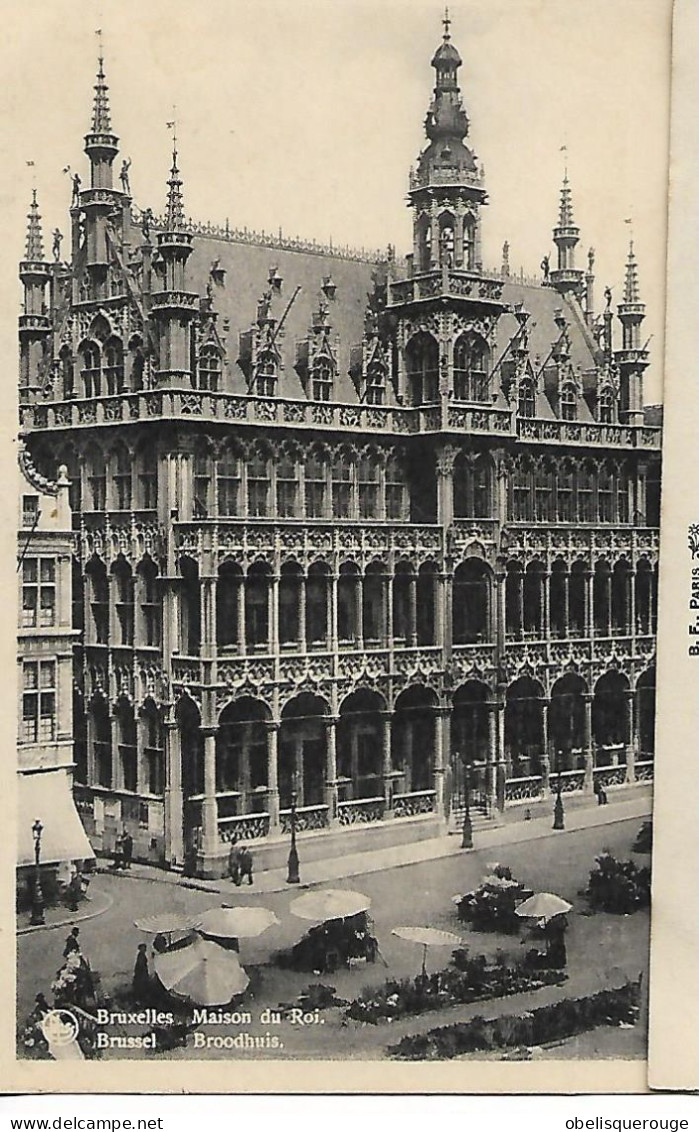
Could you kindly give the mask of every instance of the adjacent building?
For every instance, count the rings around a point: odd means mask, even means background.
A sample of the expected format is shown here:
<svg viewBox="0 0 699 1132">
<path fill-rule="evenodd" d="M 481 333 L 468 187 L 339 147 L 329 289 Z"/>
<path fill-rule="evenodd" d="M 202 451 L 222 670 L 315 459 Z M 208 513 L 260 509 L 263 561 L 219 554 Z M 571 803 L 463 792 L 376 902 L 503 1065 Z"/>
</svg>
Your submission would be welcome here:
<svg viewBox="0 0 699 1132">
<path fill-rule="evenodd" d="M 20 325 L 22 437 L 37 466 L 47 476 L 67 467 L 73 519 L 72 624 L 74 772 L 81 813 L 97 852 L 109 850 L 122 825 L 132 832 L 138 857 L 211 875 L 223 870 L 231 839 L 251 840 L 264 861 L 280 855 L 294 800 L 307 855 L 425 835 L 463 807 L 465 780 L 488 821 L 515 805 L 547 802 L 554 786 L 579 794 L 652 778 L 661 428 L 644 407 L 643 304 L 631 245 L 622 300 L 596 306 L 593 251 L 580 268 L 572 189 L 565 177 L 553 230 L 554 251 L 537 281 L 511 275 L 506 245 L 500 270 L 485 269 L 480 246 L 488 199 L 483 171 L 469 144 L 469 123 L 457 80 L 461 62 L 447 24 L 432 62 L 436 81 L 425 124 L 427 139 L 408 181 L 414 247 L 402 261 L 392 248 L 378 256 L 192 222 L 185 212 L 179 154 L 174 150 L 162 214 L 135 205 L 111 121 L 104 67 L 100 58 L 92 120 L 85 142 L 90 182 L 74 179 L 68 259 L 43 259 L 36 204 L 32 204 Z"/>
</svg>

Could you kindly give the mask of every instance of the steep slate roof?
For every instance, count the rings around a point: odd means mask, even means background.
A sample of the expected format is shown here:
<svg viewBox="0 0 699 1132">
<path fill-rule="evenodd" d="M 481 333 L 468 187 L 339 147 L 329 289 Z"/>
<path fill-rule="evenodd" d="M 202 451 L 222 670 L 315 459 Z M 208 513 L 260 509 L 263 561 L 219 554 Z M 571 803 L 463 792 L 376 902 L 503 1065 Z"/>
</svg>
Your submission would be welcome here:
<svg viewBox="0 0 699 1132">
<path fill-rule="evenodd" d="M 273 299 L 272 316 L 280 318 L 297 286 L 302 287 L 291 307 L 277 344 L 284 362 L 279 377 L 278 396 L 293 398 L 306 397 L 295 367 L 297 341 L 309 336 L 312 317 L 319 304 L 321 281 L 330 274 L 337 288 L 335 299 L 328 305 L 332 344 L 336 348 L 339 371 L 334 400 L 345 402 L 357 402 L 356 390 L 348 374 L 351 347 L 362 341 L 367 297 L 373 286 L 374 263 L 328 254 L 294 250 L 195 235 L 193 253 L 188 264 L 189 288 L 204 295 L 212 265 L 217 259 L 219 268 L 226 271 L 224 287 L 213 286 L 213 309 L 218 315 L 217 330 L 226 343 L 230 376 L 225 388 L 245 393 L 246 379 L 238 363 L 240 333 L 248 331 L 257 318 L 257 303 L 268 286 L 269 269 L 276 267 L 283 280 L 282 293 Z M 503 287 L 503 301 L 512 306 L 521 303 L 529 313 L 529 347 L 532 364 L 542 366 L 560 333 L 555 323 L 555 312 L 561 309 L 567 320 L 571 349 L 570 360 L 574 369 L 584 372 L 597 368 L 591 343 L 569 303 L 552 288 L 509 280 Z M 497 362 L 517 329 L 516 317 L 507 311 L 499 318 L 493 362 Z M 554 416 L 546 397 L 541 397 L 537 412 L 541 417 Z M 580 419 L 586 419 L 587 407 L 581 400 Z M 223 328 L 227 319 L 229 330 Z"/>
</svg>

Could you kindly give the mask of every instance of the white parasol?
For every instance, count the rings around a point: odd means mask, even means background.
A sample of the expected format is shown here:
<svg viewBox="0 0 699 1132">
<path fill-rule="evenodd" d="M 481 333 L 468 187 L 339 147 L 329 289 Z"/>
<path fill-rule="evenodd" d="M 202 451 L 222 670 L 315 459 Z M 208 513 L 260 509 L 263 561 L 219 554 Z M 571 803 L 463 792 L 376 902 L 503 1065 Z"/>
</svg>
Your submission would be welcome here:
<svg viewBox="0 0 699 1132">
<path fill-rule="evenodd" d="M 237 907 L 219 907 L 210 909 L 191 921 L 191 926 L 204 935 L 225 939 L 253 938 L 261 934 L 274 924 L 280 923 L 273 911 L 261 907 L 239 906 Z"/>
<path fill-rule="evenodd" d="M 422 977 L 426 977 L 426 963 L 427 951 L 428 947 L 448 946 L 455 947 L 463 941 L 453 933 L 428 927 L 401 926 L 393 929 L 391 933 L 397 937 L 423 945 Z"/>
<path fill-rule="evenodd" d="M 174 932 L 188 929 L 192 926 L 191 917 L 182 912 L 169 911 L 153 914 L 134 921 L 135 926 L 141 931 L 152 934 L 163 934 L 168 935 Z"/>
<path fill-rule="evenodd" d="M 249 979 L 245 971 L 241 966 L 236 953 L 225 949 L 211 941 L 199 938 L 193 944 L 178 950 L 157 955 L 154 960 L 155 973 L 162 984 L 168 991 L 195 1004 L 205 1006 L 224 1005 L 243 992 L 248 985 Z"/>
<path fill-rule="evenodd" d="M 546 892 L 535 894 L 524 901 L 515 909 L 516 915 L 525 918 L 532 918 L 548 920 L 557 915 L 564 914 L 572 909 L 572 905 L 557 895 Z"/>
<path fill-rule="evenodd" d="M 295 915 L 301 918 L 322 923 L 329 920 L 342 919 L 356 915 L 368 909 L 372 903 L 370 898 L 356 891 L 348 890 L 327 889 L 321 891 L 308 893 L 292 902 L 289 910 Z"/>
</svg>

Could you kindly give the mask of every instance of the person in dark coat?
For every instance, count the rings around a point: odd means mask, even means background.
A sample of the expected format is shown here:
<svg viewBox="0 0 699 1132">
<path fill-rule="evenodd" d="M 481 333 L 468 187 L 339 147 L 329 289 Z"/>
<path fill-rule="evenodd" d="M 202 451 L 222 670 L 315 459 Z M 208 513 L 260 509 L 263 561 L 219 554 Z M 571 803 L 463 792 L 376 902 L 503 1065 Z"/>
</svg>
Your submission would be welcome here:
<svg viewBox="0 0 699 1132">
<path fill-rule="evenodd" d="M 561 969 L 567 965 L 567 955 L 565 941 L 565 935 L 568 925 L 566 915 L 560 914 L 552 917 L 548 920 L 545 930 L 547 942 L 547 954 L 550 965 L 555 968 Z"/>
<path fill-rule="evenodd" d="M 79 927 L 73 927 L 70 934 L 67 938 L 63 952 L 64 960 L 73 952 L 81 952 L 80 943 L 78 938 L 79 932 Z"/>
<path fill-rule="evenodd" d="M 229 873 L 230 877 L 236 885 L 240 884 L 239 850 L 235 840 L 231 840 L 228 863 Z"/>
<path fill-rule="evenodd" d="M 247 878 L 248 884 L 253 885 L 253 855 L 247 847 L 241 847 L 238 854 L 239 874 L 240 878 L 238 883 L 242 883 L 243 879 Z"/>
<path fill-rule="evenodd" d="M 115 842 L 113 863 L 115 871 L 119 869 L 123 866 L 123 835 L 119 834 L 116 838 Z"/>
<path fill-rule="evenodd" d="M 121 840 L 122 848 L 122 854 L 123 866 L 127 869 L 131 867 L 131 864 L 133 852 L 133 838 L 126 828 L 123 831 Z"/>
<path fill-rule="evenodd" d="M 134 969 L 132 985 L 133 993 L 134 997 L 138 1003 L 146 1004 L 149 998 L 151 986 L 150 974 L 148 965 L 147 952 L 147 948 L 145 943 L 140 943 L 138 949 Z"/>
</svg>

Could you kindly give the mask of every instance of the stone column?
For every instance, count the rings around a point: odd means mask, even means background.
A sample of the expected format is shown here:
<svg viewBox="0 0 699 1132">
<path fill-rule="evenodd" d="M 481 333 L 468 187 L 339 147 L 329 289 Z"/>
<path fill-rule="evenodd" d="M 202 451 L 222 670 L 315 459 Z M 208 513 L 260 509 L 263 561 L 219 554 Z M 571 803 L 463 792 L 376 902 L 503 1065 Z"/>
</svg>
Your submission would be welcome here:
<svg viewBox="0 0 699 1132">
<path fill-rule="evenodd" d="M 487 808 L 489 814 L 493 813 L 497 806 L 497 780 L 496 753 L 498 740 L 497 731 L 497 712 L 498 706 L 496 701 L 489 701 L 488 706 L 488 746 L 485 775 L 485 781 Z"/>
<path fill-rule="evenodd" d="M 393 609 L 393 593 L 394 577 L 388 569 L 386 573 L 381 575 L 382 591 L 382 621 L 380 638 L 382 647 L 392 648 L 394 640 Z"/>
<path fill-rule="evenodd" d="M 563 637 L 567 639 L 569 632 L 570 617 L 569 604 L 569 589 L 570 577 L 568 567 L 562 572 L 563 594 L 562 610 L 563 614 Z"/>
<path fill-rule="evenodd" d="M 550 619 L 549 596 L 549 583 L 550 573 L 547 571 L 542 571 L 539 576 L 540 586 L 540 620 L 539 633 L 542 638 L 548 640 L 550 637 Z"/>
<path fill-rule="evenodd" d="M 355 599 L 355 647 L 360 651 L 364 651 L 363 614 L 363 590 L 364 582 L 362 574 L 356 574 Z"/>
<path fill-rule="evenodd" d="M 296 791 L 298 804 L 301 807 L 305 805 L 304 777 L 304 763 L 303 740 L 301 736 L 297 734 L 293 740 L 293 751 L 294 755 L 293 768 L 293 789 Z"/>
<path fill-rule="evenodd" d="M 585 636 L 591 640 L 594 636 L 593 575 L 592 571 L 586 571 L 584 575 L 585 597 Z"/>
<path fill-rule="evenodd" d="M 304 654 L 307 650 L 306 631 L 306 575 L 303 574 L 300 581 L 299 594 L 299 607 L 298 611 L 299 621 L 299 651 Z"/>
<path fill-rule="evenodd" d="M 627 634 L 633 637 L 636 633 L 635 614 L 635 571 L 630 568 L 627 572 L 625 580 L 626 584 L 625 603 L 625 617 Z"/>
<path fill-rule="evenodd" d="M 111 787 L 116 790 L 123 789 L 123 778 L 120 754 L 119 749 L 119 742 L 121 730 L 118 721 L 117 717 L 112 710 L 109 715 L 111 746 Z"/>
<path fill-rule="evenodd" d="M 612 628 L 612 574 L 611 570 L 606 573 L 605 578 L 606 610 L 605 608 L 606 620 L 606 637 L 611 636 Z"/>
<path fill-rule="evenodd" d="M 434 711 L 435 728 L 434 733 L 434 777 L 435 799 L 435 810 L 440 819 L 444 819 L 445 811 L 444 787 L 445 767 L 445 761 L 449 748 L 447 730 L 450 725 L 450 717 L 449 708 L 439 705 Z"/>
<path fill-rule="evenodd" d="M 278 774 L 278 737 L 280 726 L 279 721 L 270 721 L 266 724 L 267 734 L 267 808 L 270 818 L 270 834 L 278 833 L 280 826 L 280 808 Z"/>
<path fill-rule="evenodd" d="M 326 803 L 328 807 L 328 823 L 331 828 L 339 825 L 339 799 L 338 795 L 336 733 L 337 717 L 330 716 L 325 720 L 326 728 Z"/>
<path fill-rule="evenodd" d="M 524 569 L 517 572 L 517 628 L 520 638 L 524 637 L 525 627 L 525 613 L 524 590 L 524 584 L 525 576 Z"/>
<path fill-rule="evenodd" d="M 385 816 L 392 817 L 393 795 L 392 760 L 391 753 L 391 725 L 392 715 L 391 711 L 381 712 L 382 730 L 381 734 L 382 746 L 382 772 L 385 807 Z"/>
<path fill-rule="evenodd" d="M 182 765 L 180 731 L 176 720 L 172 719 L 164 723 L 165 792 L 164 799 L 164 846 L 166 862 L 171 865 L 183 863 L 184 855 Z"/>
<path fill-rule="evenodd" d="M 496 762 L 496 789 L 497 811 L 502 812 L 505 807 L 505 792 L 506 770 L 504 717 L 504 688 L 499 687 L 496 705 L 496 746 L 495 750 Z"/>
<path fill-rule="evenodd" d="M 592 693 L 583 693 L 584 707 L 584 728 L 583 737 L 584 759 L 584 792 L 592 793 L 594 777 L 593 773 L 594 761 L 594 755 L 592 735 L 592 703 L 593 697 Z"/>
<path fill-rule="evenodd" d="M 326 644 L 332 653 L 337 653 L 339 647 L 338 642 L 338 627 L 337 609 L 338 603 L 337 599 L 338 577 L 337 573 L 332 573 L 328 579 L 328 596 L 327 613 L 328 623 L 326 635 Z"/>
<path fill-rule="evenodd" d="M 551 771 L 550 758 L 548 735 L 548 715 L 550 702 L 545 696 L 540 701 L 542 705 L 542 750 L 541 757 L 542 791 L 546 795 L 550 787 L 550 775 Z"/>
<path fill-rule="evenodd" d="M 205 872 L 211 872 L 211 863 L 216 856 L 219 844 L 218 823 L 218 811 L 216 795 L 216 739 L 217 727 L 202 727 L 201 732 L 204 739 L 204 792 L 201 806 L 202 818 L 202 854 L 204 858 L 203 866 Z"/>
<path fill-rule="evenodd" d="M 241 575 L 237 588 L 237 650 L 240 655 L 244 656 L 246 652 L 246 626 L 245 603 L 245 580 L 244 575 Z"/>
<path fill-rule="evenodd" d="M 638 722 L 638 715 L 635 692 L 631 688 L 626 691 L 627 709 L 628 742 L 626 748 L 626 784 L 632 784 L 636 782 L 635 767 L 638 746 L 637 728 Z"/>
<path fill-rule="evenodd" d="M 445 445 L 437 454 L 437 497 L 438 523 L 445 529 L 452 526 L 454 515 L 453 470 L 458 449 L 452 445 Z"/>
<path fill-rule="evenodd" d="M 506 574 L 503 570 L 495 573 L 496 597 L 496 646 L 497 654 L 502 657 L 505 651 L 506 611 Z"/>
<path fill-rule="evenodd" d="M 279 574 L 275 573 L 269 577 L 268 598 L 268 645 L 270 653 L 275 656 L 279 654 L 279 592 L 280 578 Z"/>
</svg>

